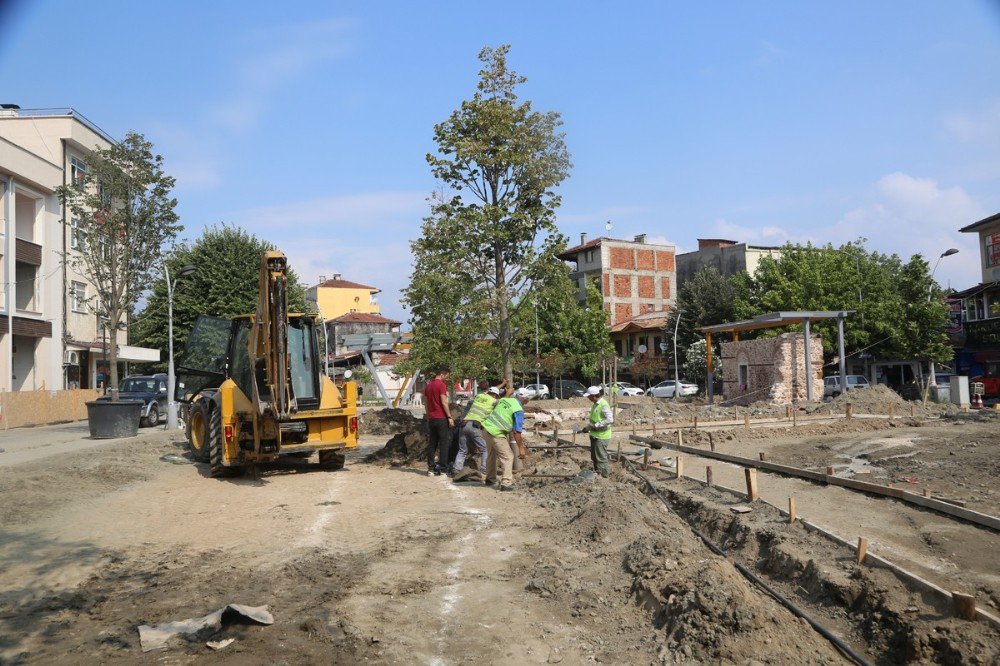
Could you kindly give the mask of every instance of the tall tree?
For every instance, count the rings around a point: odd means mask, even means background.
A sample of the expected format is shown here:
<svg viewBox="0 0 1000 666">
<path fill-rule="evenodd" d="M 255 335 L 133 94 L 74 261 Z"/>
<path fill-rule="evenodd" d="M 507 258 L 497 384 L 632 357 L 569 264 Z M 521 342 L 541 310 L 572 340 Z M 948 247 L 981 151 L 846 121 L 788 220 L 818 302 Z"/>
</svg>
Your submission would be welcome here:
<svg viewBox="0 0 1000 666">
<path fill-rule="evenodd" d="M 202 314 L 226 317 L 255 312 L 258 296 L 258 282 L 261 258 L 266 251 L 279 249 L 269 242 L 258 238 L 239 227 L 222 224 L 206 228 L 194 243 L 180 243 L 167 260 L 167 265 L 174 282 L 174 337 L 175 351 L 182 348 L 197 317 Z M 144 309 L 138 314 L 132 329 L 133 340 L 142 345 L 162 349 L 161 358 L 166 358 L 167 341 L 167 291 L 165 279 L 161 276 L 153 285 Z M 293 269 L 289 269 L 287 294 L 290 312 L 306 312 L 311 309 L 306 303 L 305 291 Z M 181 267 L 193 264 L 195 272 L 181 279 L 175 279 Z M 159 370 L 165 367 L 163 362 L 148 369 Z"/>
<path fill-rule="evenodd" d="M 476 93 L 433 130 L 438 154 L 427 154 L 427 163 L 445 191 L 431 198 L 431 212 L 424 222 L 421 238 L 413 242 L 415 270 L 403 297 L 413 312 L 415 355 L 428 357 L 427 349 L 454 343 L 455 328 L 441 329 L 430 324 L 443 318 L 433 302 L 440 295 L 420 282 L 435 282 L 442 290 L 463 335 L 493 338 L 505 378 L 512 380 L 512 357 L 515 351 L 512 321 L 518 309 L 531 305 L 526 297 L 534 281 L 553 269 L 556 251 L 564 242 L 555 225 L 555 211 L 561 201 L 554 190 L 567 176 L 571 167 L 558 112 L 534 112 L 530 102 L 518 99 L 517 89 L 526 79 L 507 67 L 508 44 L 495 48 L 485 47 L 478 56 L 483 64 Z M 428 277 L 435 272 L 447 274 L 436 279 Z"/>
<path fill-rule="evenodd" d="M 58 188 L 57 193 L 77 222 L 78 252 L 66 258 L 96 289 L 99 321 L 109 330 L 108 353 L 112 399 L 117 400 L 118 374 L 118 334 L 137 302 L 159 271 L 164 247 L 170 243 L 181 229 L 175 209 L 177 201 L 170 195 L 176 181 L 163 171 L 162 156 L 153 153 L 153 145 L 140 134 L 131 131 L 122 142 L 91 152 L 85 159 L 87 167 L 81 180 Z"/>
<path fill-rule="evenodd" d="M 736 288 L 732 281 L 722 276 L 715 267 L 705 266 L 700 269 L 686 282 L 679 292 L 676 309 L 672 312 L 667 324 L 667 339 L 673 337 L 675 324 L 677 328 L 677 347 L 680 357 L 692 343 L 704 337 L 697 329 L 700 327 L 729 322 L 735 319 L 735 298 Z M 680 318 L 679 324 L 676 318 L 679 314 Z"/>
</svg>

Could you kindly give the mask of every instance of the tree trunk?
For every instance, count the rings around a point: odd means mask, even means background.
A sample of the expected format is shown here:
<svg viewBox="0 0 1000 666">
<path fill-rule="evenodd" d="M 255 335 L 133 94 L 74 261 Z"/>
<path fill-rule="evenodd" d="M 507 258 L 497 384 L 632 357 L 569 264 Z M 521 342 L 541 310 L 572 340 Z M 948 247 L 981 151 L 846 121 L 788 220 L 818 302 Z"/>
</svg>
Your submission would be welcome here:
<svg viewBox="0 0 1000 666">
<path fill-rule="evenodd" d="M 117 326 L 112 326 L 108 335 L 109 344 L 107 355 L 109 362 L 109 384 L 108 388 L 111 394 L 112 401 L 117 401 L 119 397 L 118 391 L 119 383 L 117 361 L 118 347 L 117 342 L 118 330 Z"/>
<path fill-rule="evenodd" d="M 503 374 L 509 386 L 514 386 L 511 352 L 512 348 L 509 307 L 504 265 L 500 247 L 495 245 L 494 253 L 497 305 L 496 303 L 499 322 L 499 331 L 498 342 L 503 364 Z"/>
</svg>

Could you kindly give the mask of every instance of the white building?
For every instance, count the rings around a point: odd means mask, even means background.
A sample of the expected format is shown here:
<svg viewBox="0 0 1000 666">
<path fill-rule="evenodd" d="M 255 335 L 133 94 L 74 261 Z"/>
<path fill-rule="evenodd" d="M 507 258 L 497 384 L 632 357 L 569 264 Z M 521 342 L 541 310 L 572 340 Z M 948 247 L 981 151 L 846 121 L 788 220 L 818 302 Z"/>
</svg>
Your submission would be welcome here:
<svg viewBox="0 0 1000 666">
<path fill-rule="evenodd" d="M 0 298 L 0 391 L 76 388 L 94 388 L 106 374 L 105 347 L 96 312 L 95 288 L 74 268 L 73 256 L 78 256 L 76 222 L 58 199 L 55 188 L 73 182 L 86 168 L 86 156 L 92 149 L 108 147 L 114 140 L 73 109 L 24 110 L 8 103 L 0 106 L 0 274 L 4 286 Z M 122 362 L 159 360 L 159 351 L 120 345 L 119 358 Z"/>
</svg>

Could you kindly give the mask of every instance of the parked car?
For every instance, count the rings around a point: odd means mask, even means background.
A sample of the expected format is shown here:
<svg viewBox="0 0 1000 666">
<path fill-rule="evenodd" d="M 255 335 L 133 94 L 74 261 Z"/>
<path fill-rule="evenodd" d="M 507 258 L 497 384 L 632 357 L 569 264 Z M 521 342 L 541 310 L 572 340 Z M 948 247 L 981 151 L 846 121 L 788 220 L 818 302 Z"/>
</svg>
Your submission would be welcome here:
<svg viewBox="0 0 1000 666">
<path fill-rule="evenodd" d="M 517 397 L 524 399 L 548 399 L 550 395 L 549 387 L 544 384 L 527 384 L 515 390 Z"/>
<path fill-rule="evenodd" d="M 824 397 L 837 397 L 843 392 L 840 385 L 840 375 L 830 376 L 824 378 Z M 862 375 L 846 375 L 846 380 L 848 389 L 865 388 L 870 388 L 871 386 L 866 377 Z"/>
<path fill-rule="evenodd" d="M 665 380 L 647 390 L 646 395 L 651 397 L 664 398 L 672 398 L 675 394 L 675 384 L 674 380 Z M 678 393 L 680 397 L 691 396 L 698 394 L 698 385 L 682 380 L 680 380 Z"/>
<path fill-rule="evenodd" d="M 574 380 L 560 380 L 553 383 L 552 397 L 562 399 L 576 397 L 583 397 L 587 387 L 578 381 Z"/>
<path fill-rule="evenodd" d="M 165 414 L 167 410 L 167 374 L 156 374 L 154 375 L 135 375 L 126 377 L 122 382 L 119 389 L 119 398 L 123 400 L 142 400 L 144 404 L 141 413 L 141 419 L 140 424 L 146 426 L 156 426 L 160 420 L 160 416 Z M 111 395 L 99 397 L 98 400 L 111 400 Z"/>
<path fill-rule="evenodd" d="M 612 384 L 612 389 L 616 389 L 617 395 L 628 396 L 640 396 L 644 395 L 644 390 L 628 382 L 617 382 L 616 384 Z M 606 391 L 606 395 L 610 395 L 610 392 Z"/>
</svg>

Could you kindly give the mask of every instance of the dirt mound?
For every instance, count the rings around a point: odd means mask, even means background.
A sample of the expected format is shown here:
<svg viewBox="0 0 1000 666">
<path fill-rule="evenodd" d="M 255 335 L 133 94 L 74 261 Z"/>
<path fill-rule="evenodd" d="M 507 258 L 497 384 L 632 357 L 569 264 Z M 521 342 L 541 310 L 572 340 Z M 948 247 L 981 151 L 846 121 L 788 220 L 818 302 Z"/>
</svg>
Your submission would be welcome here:
<svg viewBox="0 0 1000 666">
<path fill-rule="evenodd" d="M 365 457 L 364 462 L 388 464 L 395 466 L 410 464 L 427 458 L 428 438 L 425 428 L 419 427 L 408 431 L 395 434 L 386 444 L 383 448 Z"/>
<path fill-rule="evenodd" d="M 420 426 L 422 419 L 416 417 L 408 410 L 396 408 L 385 408 L 381 410 L 363 413 L 359 419 L 359 435 L 389 435 L 414 430 Z"/>
<path fill-rule="evenodd" d="M 832 409 L 837 413 L 844 413 L 849 402 L 854 412 L 860 414 L 887 414 L 891 411 L 897 415 L 909 414 L 912 405 L 915 415 L 936 415 L 945 412 L 947 406 L 929 402 L 925 404 L 920 401 L 907 401 L 896 392 L 884 385 L 879 384 L 866 389 L 852 389 L 823 404 L 807 411 L 822 411 Z"/>
</svg>

